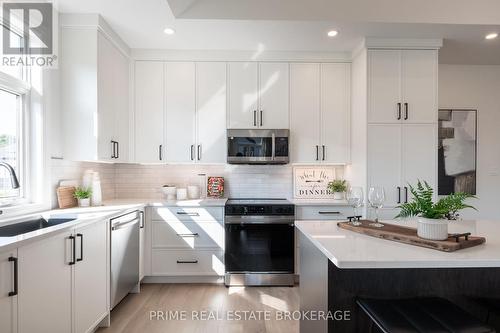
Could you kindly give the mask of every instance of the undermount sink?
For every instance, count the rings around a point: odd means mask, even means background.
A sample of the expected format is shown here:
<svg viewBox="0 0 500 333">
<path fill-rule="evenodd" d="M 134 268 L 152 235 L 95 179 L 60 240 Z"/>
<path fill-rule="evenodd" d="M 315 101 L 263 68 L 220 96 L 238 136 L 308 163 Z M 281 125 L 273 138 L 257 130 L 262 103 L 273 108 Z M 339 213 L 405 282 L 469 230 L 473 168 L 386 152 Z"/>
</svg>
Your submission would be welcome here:
<svg viewBox="0 0 500 333">
<path fill-rule="evenodd" d="M 72 217 L 50 218 L 46 219 L 42 217 L 38 217 L 36 218 L 32 218 L 28 220 L 4 226 L 0 226 L 0 237 L 11 237 L 42 229 L 53 226 L 72 221 L 76 219 L 76 217 Z"/>
</svg>

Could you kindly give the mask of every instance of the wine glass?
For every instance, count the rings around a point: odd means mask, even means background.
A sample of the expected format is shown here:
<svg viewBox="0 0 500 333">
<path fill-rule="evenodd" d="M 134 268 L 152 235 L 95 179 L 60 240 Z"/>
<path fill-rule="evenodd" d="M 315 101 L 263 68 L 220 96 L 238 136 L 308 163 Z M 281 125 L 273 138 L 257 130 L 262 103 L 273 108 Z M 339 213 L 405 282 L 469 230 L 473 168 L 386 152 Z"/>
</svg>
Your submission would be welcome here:
<svg viewBox="0 0 500 333">
<path fill-rule="evenodd" d="M 363 190 L 362 187 L 350 187 L 348 192 L 347 195 L 347 199 L 348 203 L 352 208 L 353 206 L 354 216 L 358 216 L 357 211 L 357 209 L 363 205 L 364 198 L 363 194 Z M 355 220 L 355 221 L 351 223 L 356 226 L 358 226 L 362 224 L 360 222 Z"/>
<path fill-rule="evenodd" d="M 375 210 L 376 219 L 375 217 L 375 223 L 371 223 L 370 225 L 375 227 L 379 227 L 379 228 L 384 226 L 383 224 L 379 223 L 379 209 L 382 208 L 385 200 L 385 193 L 383 187 L 372 187 L 369 189 L 368 200 L 370 204 Z"/>
</svg>

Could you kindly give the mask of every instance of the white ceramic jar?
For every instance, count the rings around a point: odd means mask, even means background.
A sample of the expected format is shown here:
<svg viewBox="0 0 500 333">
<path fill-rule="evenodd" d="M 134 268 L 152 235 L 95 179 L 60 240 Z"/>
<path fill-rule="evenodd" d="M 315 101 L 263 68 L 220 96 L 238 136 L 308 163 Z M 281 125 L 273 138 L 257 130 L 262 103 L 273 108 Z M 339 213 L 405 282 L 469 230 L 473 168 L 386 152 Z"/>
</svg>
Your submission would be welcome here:
<svg viewBox="0 0 500 333">
<path fill-rule="evenodd" d="M 178 188 L 177 191 L 177 200 L 186 200 L 187 198 L 187 189 L 185 188 Z"/>
<path fill-rule="evenodd" d="M 417 224 L 417 235 L 421 238 L 431 240 L 446 240 L 448 237 L 448 225 L 449 221 L 444 219 L 431 219 L 420 217 L 418 217 Z"/>
</svg>

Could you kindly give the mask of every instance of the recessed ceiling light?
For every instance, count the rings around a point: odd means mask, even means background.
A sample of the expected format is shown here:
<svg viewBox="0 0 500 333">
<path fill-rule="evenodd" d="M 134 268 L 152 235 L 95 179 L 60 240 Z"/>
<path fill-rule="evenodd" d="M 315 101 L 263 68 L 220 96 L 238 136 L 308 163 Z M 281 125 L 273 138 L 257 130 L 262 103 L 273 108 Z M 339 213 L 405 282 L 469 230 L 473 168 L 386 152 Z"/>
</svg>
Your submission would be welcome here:
<svg viewBox="0 0 500 333">
<path fill-rule="evenodd" d="M 498 37 L 498 34 L 496 33 L 491 33 L 485 36 L 485 38 L 489 40 L 494 39 Z"/>
<path fill-rule="evenodd" d="M 168 35 L 172 35 L 175 34 L 175 30 L 172 28 L 165 28 L 164 31 L 164 33 Z"/>
<path fill-rule="evenodd" d="M 334 30 L 329 31 L 327 34 L 329 37 L 334 37 L 338 35 L 338 31 Z"/>
</svg>

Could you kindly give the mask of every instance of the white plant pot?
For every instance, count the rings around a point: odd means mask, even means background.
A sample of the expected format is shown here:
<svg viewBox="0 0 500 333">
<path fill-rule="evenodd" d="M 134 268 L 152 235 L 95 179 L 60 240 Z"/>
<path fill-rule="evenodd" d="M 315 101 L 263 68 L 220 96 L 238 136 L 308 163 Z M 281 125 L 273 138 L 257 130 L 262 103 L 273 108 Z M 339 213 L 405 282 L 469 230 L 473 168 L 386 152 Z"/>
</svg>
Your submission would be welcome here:
<svg viewBox="0 0 500 333">
<path fill-rule="evenodd" d="M 336 200 L 343 200 L 344 198 L 344 192 L 334 192 L 333 195 L 333 199 Z"/>
<path fill-rule="evenodd" d="M 446 240 L 448 237 L 448 225 L 449 221 L 444 219 L 431 219 L 419 217 L 417 223 L 417 233 L 420 238 L 431 240 Z"/>
<path fill-rule="evenodd" d="M 89 207 L 90 205 L 90 198 L 86 198 L 88 199 L 78 199 L 79 207 Z"/>
</svg>

